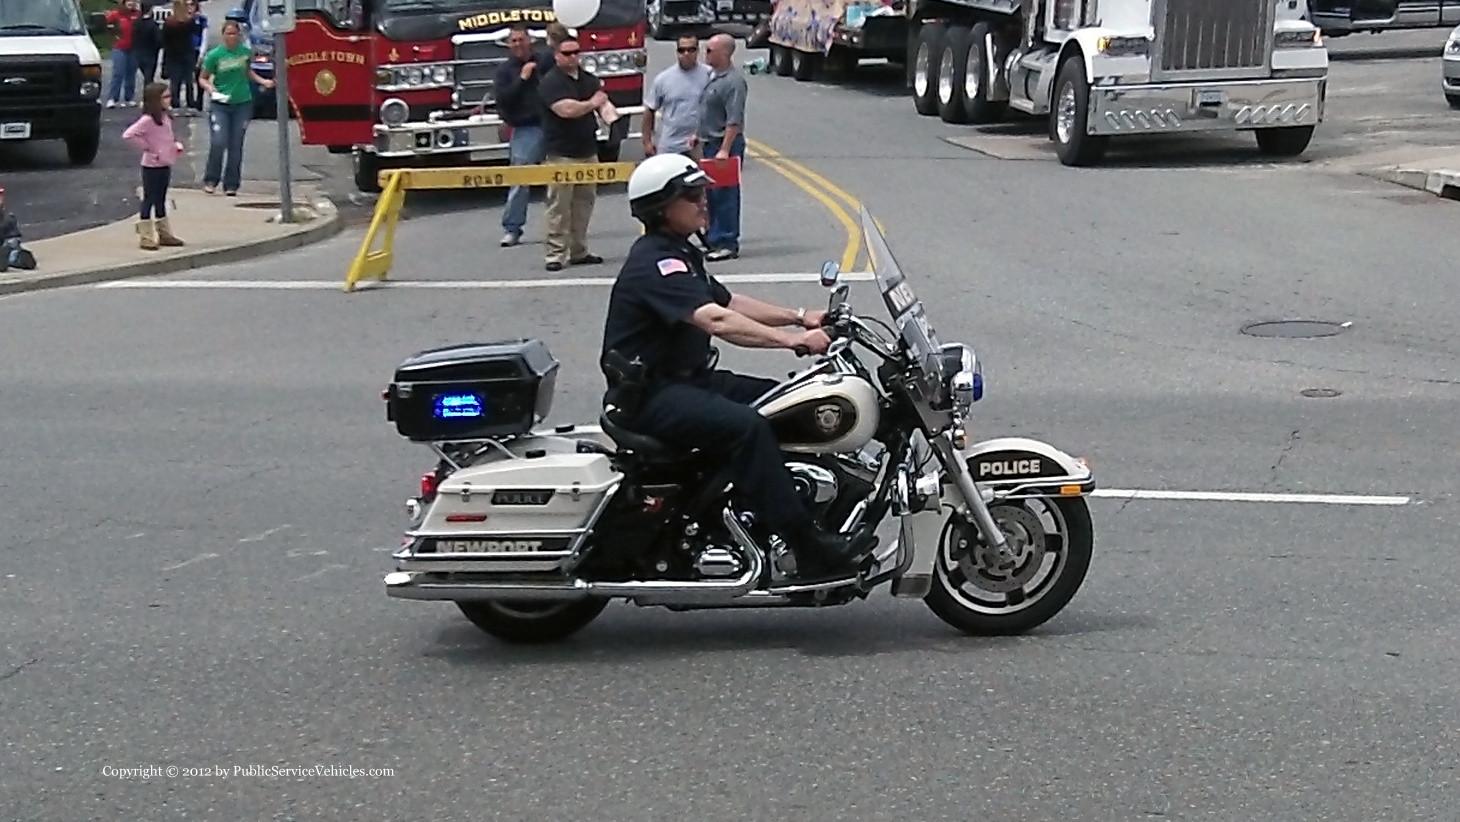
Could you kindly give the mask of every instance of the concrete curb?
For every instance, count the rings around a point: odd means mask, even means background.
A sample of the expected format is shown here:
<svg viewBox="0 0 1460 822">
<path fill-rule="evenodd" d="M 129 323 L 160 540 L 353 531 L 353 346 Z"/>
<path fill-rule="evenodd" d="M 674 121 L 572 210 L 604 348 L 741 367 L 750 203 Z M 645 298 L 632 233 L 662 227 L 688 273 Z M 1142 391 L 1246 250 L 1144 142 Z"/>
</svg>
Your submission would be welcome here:
<svg viewBox="0 0 1460 822">
<path fill-rule="evenodd" d="M 334 203 L 322 194 L 315 197 L 316 205 L 325 204 L 320 215 L 305 228 L 279 236 L 210 249 L 185 252 L 155 259 L 121 263 L 107 267 L 47 274 L 24 272 L 12 279 L 17 270 L 0 273 L 0 296 L 168 273 L 247 260 L 260 256 L 294 249 L 332 237 L 343 230 L 344 224 Z M 121 222 L 130 224 L 135 221 L 130 218 Z"/>
<path fill-rule="evenodd" d="M 1460 170 L 1414 168 L 1402 166 L 1391 166 L 1375 169 L 1360 171 L 1361 175 L 1388 182 L 1405 187 L 1428 192 L 1442 198 L 1460 201 Z"/>
</svg>

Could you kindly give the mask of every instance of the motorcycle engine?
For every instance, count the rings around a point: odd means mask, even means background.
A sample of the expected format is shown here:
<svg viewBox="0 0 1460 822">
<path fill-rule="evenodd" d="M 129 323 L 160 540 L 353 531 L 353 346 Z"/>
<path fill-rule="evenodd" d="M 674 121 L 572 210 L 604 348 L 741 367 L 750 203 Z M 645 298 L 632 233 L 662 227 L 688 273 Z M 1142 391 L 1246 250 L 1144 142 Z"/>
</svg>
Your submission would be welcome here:
<svg viewBox="0 0 1460 822">
<path fill-rule="evenodd" d="M 826 467 L 806 462 L 791 462 L 786 464 L 798 496 L 813 516 L 819 519 L 825 508 L 837 498 L 840 486 L 836 474 Z"/>
</svg>

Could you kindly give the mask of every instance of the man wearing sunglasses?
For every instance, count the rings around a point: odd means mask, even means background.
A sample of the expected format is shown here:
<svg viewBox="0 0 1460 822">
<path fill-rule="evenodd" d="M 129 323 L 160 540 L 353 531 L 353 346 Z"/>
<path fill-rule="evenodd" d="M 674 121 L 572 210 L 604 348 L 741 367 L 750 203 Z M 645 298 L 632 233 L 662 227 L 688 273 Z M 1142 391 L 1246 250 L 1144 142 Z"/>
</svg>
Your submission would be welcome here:
<svg viewBox="0 0 1460 822">
<path fill-rule="evenodd" d="M 710 68 L 698 59 L 700 50 L 698 38 L 692 34 L 678 38 L 676 64 L 663 70 L 654 78 L 644 97 L 643 146 L 646 158 L 659 152 L 684 154 L 698 159 L 695 149 L 701 96 L 710 79 Z"/>
<path fill-rule="evenodd" d="M 543 119 L 545 164 L 597 163 L 597 122 L 595 113 L 609 102 L 598 77 L 580 67 L 580 45 L 575 37 L 567 37 L 555 45 L 555 66 L 539 81 L 539 92 L 546 107 Z M 589 253 L 586 244 L 588 226 L 596 200 L 596 183 L 548 186 L 546 245 L 546 270 L 559 271 L 566 265 L 595 264 L 603 262 L 602 258 Z"/>
<path fill-rule="evenodd" d="M 631 214 L 644 224 L 645 234 L 635 241 L 610 293 L 600 363 L 608 384 L 604 410 L 611 423 L 678 445 L 724 454 L 733 467 L 735 488 L 749 497 L 765 523 L 786 539 L 796 561 L 796 576 L 805 581 L 842 578 L 877 545 L 874 535 L 845 536 L 820 530 L 799 499 L 769 421 L 749 404 L 776 385 L 776 381 L 717 369 L 712 337 L 748 348 L 786 349 L 825 353 L 831 341 L 820 325 L 826 312 L 788 309 L 732 292 L 706 271 L 703 254 L 688 241 L 708 225 L 707 200 L 708 176 L 692 158 L 666 152 L 642 161 L 627 182 Z"/>
</svg>

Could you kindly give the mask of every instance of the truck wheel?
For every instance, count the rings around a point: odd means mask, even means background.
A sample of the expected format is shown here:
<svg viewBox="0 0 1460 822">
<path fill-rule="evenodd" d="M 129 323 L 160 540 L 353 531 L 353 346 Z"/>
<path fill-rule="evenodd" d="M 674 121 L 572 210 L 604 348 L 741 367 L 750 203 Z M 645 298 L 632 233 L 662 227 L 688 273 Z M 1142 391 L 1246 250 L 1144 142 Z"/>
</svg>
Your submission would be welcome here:
<svg viewBox="0 0 1460 822">
<path fill-rule="evenodd" d="M 969 122 L 963 91 L 963 78 L 966 73 L 966 63 L 968 52 L 969 27 L 962 25 L 952 25 L 947 28 L 939 54 L 936 82 L 939 117 L 946 123 L 959 124 Z"/>
<path fill-rule="evenodd" d="M 356 148 L 353 154 L 354 175 L 356 187 L 362 192 L 371 193 L 378 193 L 382 191 L 378 178 L 382 165 L 377 155 Z"/>
<path fill-rule="evenodd" d="M 995 79 L 988 73 L 986 47 L 991 28 L 987 23 L 980 22 L 971 28 L 964 61 L 965 71 L 962 77 L 962 93 L 969 122 L 979 124 L 1000 122 L 1006 114 L 1007 102 L 991 100 L 989 96 Z"/>
<path fill-rule="evenodd" d="M 771 56 L 774 67 L 774 74 L 781 77 L 788 77 L 792 75 L 793 65 L 790 47 L 772 44 L 771 49 Z"/>
<path fill-rule="evenodd" d="M 795 49 L 792 53 L 792 74 L 797 81 L 808 81 L 812 79 L 815 73 L 817 59 L 817 55 Z"/>
<path fill-rule="evenodd" d="M 1086 133 L 1090 106 L 1090 89 L 1082 60 L 1076 56 L 1068 59 L 1061 65 L 1056 79 L 1054 99 L 1050 111 L 1050 136 L 1056 143 L 1057 153 L 1061 163 L 1067 166 L 1089 166 L 1097 164 L 1104 155 L 1108 142 L 1108 136 L 1093 136 Z"/>
<path fill-rule="evenodd" d="M 912 85 L 915 108 L 920 115 L 930 116 L 938 113 L 937 84 L 936 68 L 939 54 L 941 53 L 946 29 L 943 23 L 924 23 L 918 33 L 916 46 L 912 61 L 913 75 Z"/>
<path fill-rule="evenodd" d="M 1255 132 L 1260 152 L 1265 156 L 1282 157 L 1291 157 L 1301 155 L 1307 148 L 1315 130 L 1315 126 L 1292 127 L 1259 129 Z"/>
<path fill-rule="evenodd" d="M 83 166 L 92 164 L 98 154 L 101 137 L 100 124 L 84 132 L 73 133 L 65 137 L 65 141 L 70 164 Z"/>
<path fill-rule="evenodd" d="M 1460 94 L 1446 94 L 1445 96 L 1448 104 L 1453 109 L 1460 109 Z"/>
</svg>

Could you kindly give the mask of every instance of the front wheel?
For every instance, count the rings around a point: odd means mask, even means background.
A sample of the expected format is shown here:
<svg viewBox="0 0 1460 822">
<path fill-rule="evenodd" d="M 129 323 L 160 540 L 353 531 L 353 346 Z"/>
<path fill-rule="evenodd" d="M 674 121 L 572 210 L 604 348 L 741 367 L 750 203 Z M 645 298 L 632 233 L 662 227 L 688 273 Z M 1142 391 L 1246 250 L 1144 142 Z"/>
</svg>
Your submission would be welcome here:
<svg viewBox="0 0 1460 822">
<path fill-rule="evenodd" d="M 1312 126 L 1256 129 L 1256 139 L 1261 153 L 1266 156 L 1291 157 L 1300 155 L 1307 149 L 1316 128 Z"/>
<path fill-rule="evenodd" d="M 1073 597 L 1085 578 L 1093 554 L 1093 528 L 1087 502 L 1081 497 L 1016 500 L 990 506 L 990 512 L 1003 531 L 1014 557 L 995 568 L 983 558 L 982 541 L 975 526 L 952 514 L 941 536 L 932 584 L 924 602 L 943 621 L 965 633 L 978 636 L 1015 635 L 1025 633 L 1053 618 Z"/>
<path fill-rule="evenodd" d="M 555 642 L 564 639 L 584 627 L 601 613 L 608 603 L 608 598 L 591 598 L 561 602 L 511 601 L 496 600 L 474 601 L 457 601 L 458 607 L 470 621 L 483 631 L 506 642 L 526 644 Z"/>
<path fill-rule="evenodd" d="M 65 137 L 65 141 L 68 157 L 71 164 L 84 166 L 92 164 L 98 153 L 101 140 L 101 128 L 99 122 L 96 126 L 83 131 L 70 134 Z"/>
</svg>

